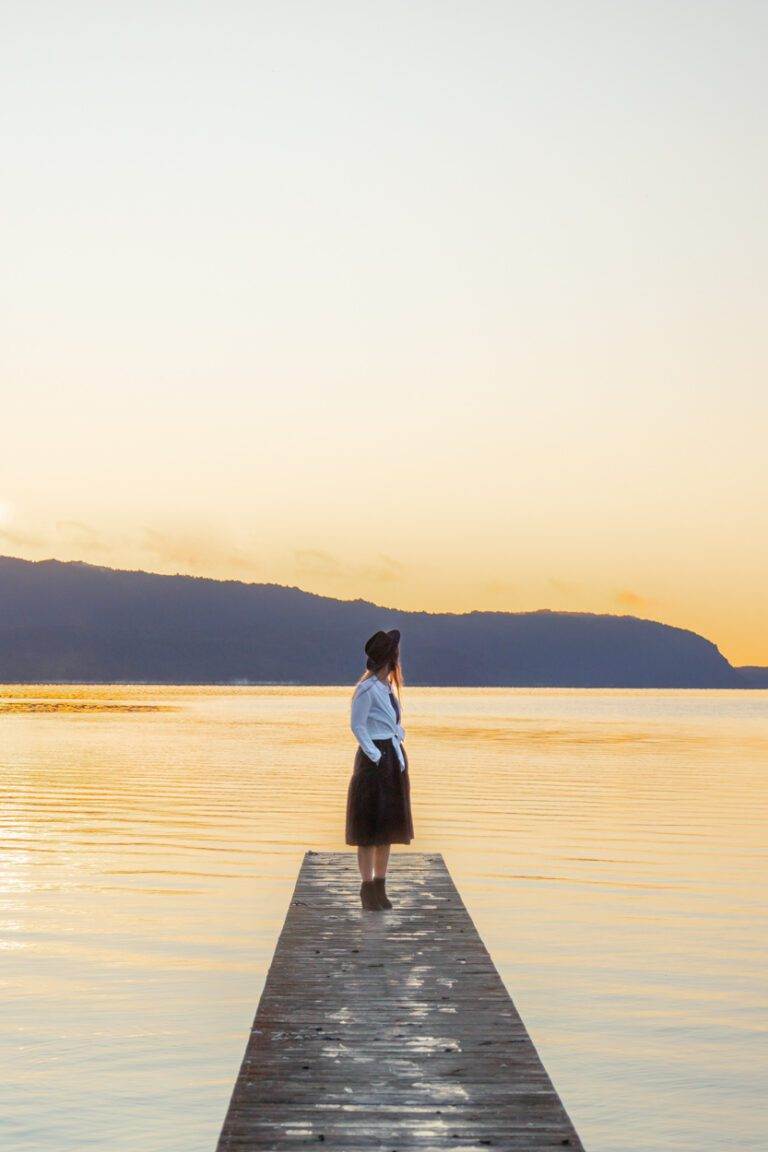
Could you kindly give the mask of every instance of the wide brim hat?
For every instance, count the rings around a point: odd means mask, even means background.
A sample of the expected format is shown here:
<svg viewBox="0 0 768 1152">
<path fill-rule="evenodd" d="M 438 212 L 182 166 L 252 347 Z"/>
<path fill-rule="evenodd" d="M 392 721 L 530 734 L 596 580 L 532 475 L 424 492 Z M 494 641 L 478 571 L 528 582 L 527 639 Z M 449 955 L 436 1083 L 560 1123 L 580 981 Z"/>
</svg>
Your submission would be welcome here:
<svg viewBox="0 0 768 1152">
<path fill-rule="evenodd" d="M 367 658 L 366 667 L 370 670 L 374 670 L 384 665 L 398 650 L 401 635 L 399 629 L 392 629 L 388 631 L 380 630 L 373 634 L 365 644 L 365 651 Z"/>
</svg>

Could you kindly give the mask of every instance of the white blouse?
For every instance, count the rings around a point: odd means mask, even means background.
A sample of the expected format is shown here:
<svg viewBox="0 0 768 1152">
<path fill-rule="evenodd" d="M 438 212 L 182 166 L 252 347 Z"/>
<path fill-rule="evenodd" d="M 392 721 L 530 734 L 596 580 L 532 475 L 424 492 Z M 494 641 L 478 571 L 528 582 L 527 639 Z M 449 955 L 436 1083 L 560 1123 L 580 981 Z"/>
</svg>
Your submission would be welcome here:
<svg viewBox="0 0 768 1152">
<path fill-rule="evenodd" d="M 374 675 L 356 684 L 351 703 L 351 728 L 365 754 L 377 764 L 382 754 L 380 749 L 372 742 L 376 739 L 391 739 L 393 743 L 401 765 L 401 770 L 405 769 L 405 760 L 399 743 L 405 738 L 405 731 L 398 721 L 397 713 L 391 702 L 389 685 Z"/>
</svg>

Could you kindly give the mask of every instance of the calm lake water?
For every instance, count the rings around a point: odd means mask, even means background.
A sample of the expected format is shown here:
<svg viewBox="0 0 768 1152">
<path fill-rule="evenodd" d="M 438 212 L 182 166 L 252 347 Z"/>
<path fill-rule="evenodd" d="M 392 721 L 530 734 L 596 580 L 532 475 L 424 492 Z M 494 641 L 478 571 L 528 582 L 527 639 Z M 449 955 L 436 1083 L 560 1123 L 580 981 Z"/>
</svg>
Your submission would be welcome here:
<svg viewBox="0 0 768 1152">
<path fill-rule="evenodd" d="M 350 688 L 5 687 L 0 687 L 0 780 L 2 807 L 0 980 L 2 984 L 0 1143 L 13 1152 L 209 1152 L 213 1150 L 304 849 L 343 849 L 343 812 L 355 744 L 347 723 Z M 768 692 L 407 689 L 404 700 L 417 850 L 441 852 L 589 1152 L 721 1152 L 768 1147 L 766 956 L 766 800 L 768 796 Z"/>
</svg>

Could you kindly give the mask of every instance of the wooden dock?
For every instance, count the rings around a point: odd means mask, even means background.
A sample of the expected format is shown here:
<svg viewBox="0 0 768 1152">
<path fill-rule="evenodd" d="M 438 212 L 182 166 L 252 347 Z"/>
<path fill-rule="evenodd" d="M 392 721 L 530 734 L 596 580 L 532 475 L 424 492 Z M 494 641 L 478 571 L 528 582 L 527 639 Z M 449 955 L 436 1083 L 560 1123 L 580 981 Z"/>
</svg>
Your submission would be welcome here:
<svg viewBox="0 0 768 1152">
<path fill-rule="evenodd" d="M 355 852 L 305 854 L 218 1142 L 218 1152 L 252 1149 L 297 1149 L 319 1144 L 328 1149 L 391 1152 L 442 1150 L 482 1152 L 489 1147 L 506 1150 L 583 1149 L 582 1145 L 440 855 L 403 852 L 392 856 L 387 882 L 393 910 L 362 912 Z"/>
</svg>

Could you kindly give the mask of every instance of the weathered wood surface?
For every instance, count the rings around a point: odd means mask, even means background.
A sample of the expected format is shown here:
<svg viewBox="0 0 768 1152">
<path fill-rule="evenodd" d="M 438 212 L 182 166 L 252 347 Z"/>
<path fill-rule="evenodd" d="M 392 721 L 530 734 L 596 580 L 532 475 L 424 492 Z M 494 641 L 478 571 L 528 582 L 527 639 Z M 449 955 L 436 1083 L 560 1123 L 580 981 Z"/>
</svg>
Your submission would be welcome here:
<svg viewBox="0 0 768 1152">
<path fill-rule="evenodd" d="M 330 1149 L 479 1152 L 489 1147 L 506 1150 L 582 1149 L 582 1145 L 440 855 L 403 852 L 392 856 L 387 882 L 393 910 L 362 912 L 355 853 L 306 853 L 267 979 L 218 1145 L 218 1152 L 251 1149 L 296 1149 L 319 1143 Z"/>
</svg>

